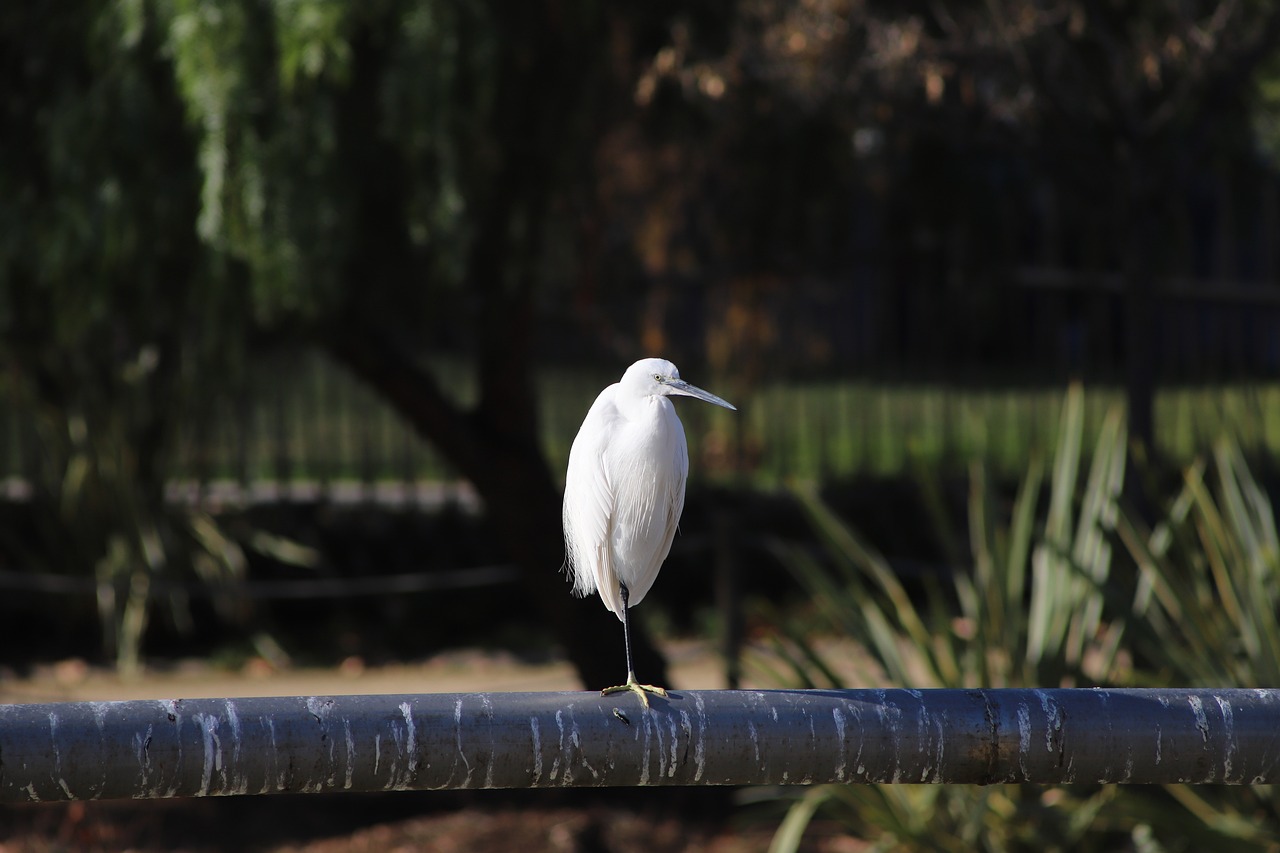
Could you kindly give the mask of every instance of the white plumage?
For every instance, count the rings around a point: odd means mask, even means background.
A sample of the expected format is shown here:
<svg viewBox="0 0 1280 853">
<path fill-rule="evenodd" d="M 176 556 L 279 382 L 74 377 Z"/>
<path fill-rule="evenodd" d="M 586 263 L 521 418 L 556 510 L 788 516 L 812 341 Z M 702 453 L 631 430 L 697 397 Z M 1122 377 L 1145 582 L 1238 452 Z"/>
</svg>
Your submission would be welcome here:
<svg viewBox="0 0 1280 853">
<path fill-rule="evenodd" d="M 576 595 L 598 592 L 605 606 L 621 619 L 628 632 L 626 608 L 639 603 L 651 588 L 671 546 L 683 508 L 688 470 L 687 441 L 670 395 L 690 396 L 732 409 L 729 403 L 680 379 L 678 369 L 669 361 L 651 358 L 638 361 L 627 370 L 620 381 L 603 389 L 590 409 L 572 445 L 567 470 L 563 517 L 569 572 Z M 628 684 L 617 689 L 634 689 L 645 697 L 632 672 L 628 636 Z"/>
</svg>

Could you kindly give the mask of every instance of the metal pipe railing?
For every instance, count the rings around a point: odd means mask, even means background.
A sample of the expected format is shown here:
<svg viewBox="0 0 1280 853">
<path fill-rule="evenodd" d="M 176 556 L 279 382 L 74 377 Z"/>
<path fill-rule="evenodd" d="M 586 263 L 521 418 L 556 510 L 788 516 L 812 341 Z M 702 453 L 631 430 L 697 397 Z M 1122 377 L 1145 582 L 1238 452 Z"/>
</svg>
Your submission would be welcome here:
<svg viewBox="0 0 1280 853">
<path fill-rule="evenodd" d="M 728 785 L 901 782 L 922 783 L 1280 783 L 1280 690 L 1206 689 L 887 689 L 877 690 L 676 691 L 645 709 L 634 696 L 576 692 L 444 694 L 126 701 L 0 705 L 0 802 L 313 792 L 583 786 Z"/>
</svg>

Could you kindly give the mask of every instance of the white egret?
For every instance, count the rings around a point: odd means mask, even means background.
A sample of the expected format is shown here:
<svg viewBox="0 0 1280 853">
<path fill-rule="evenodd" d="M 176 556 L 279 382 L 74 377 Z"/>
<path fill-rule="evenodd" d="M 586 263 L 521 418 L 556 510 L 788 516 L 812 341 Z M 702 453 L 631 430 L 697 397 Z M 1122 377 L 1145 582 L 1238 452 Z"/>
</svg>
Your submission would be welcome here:
<svg viewBox="0 0 1280 853">
<path fill-rule="evenodd" d="M 568 463 L 563 513 L 568 572 L 577 596 L 598 592 L 603 602 L 623 623 L 627 670 L 627 683 L 602 690 L 602 695 L 622 691 L 636 692 L 647 707 L 647 692 L 665 696 L 663 688 L 638 683 L 632 665 L 628 610 L 646 596 L 669 552 L 684 504 L 688 464 L 686 437 L 669 396 L 688 396 L 735 410 L 727 401 L 682 380 L 674 363 L 650 357 L 636 362 L 626 370 L 620 381 L 605 388 L 592 405 L 572 445 Z"/>
</svg>

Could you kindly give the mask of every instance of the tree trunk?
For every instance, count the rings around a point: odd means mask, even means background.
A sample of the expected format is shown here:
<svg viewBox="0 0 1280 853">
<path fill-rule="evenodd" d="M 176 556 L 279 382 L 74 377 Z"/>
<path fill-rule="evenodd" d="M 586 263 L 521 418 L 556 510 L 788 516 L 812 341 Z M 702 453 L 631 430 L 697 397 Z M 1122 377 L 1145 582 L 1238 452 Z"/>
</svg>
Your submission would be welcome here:
<svg viewBox="0 0 1280 853">
<path fill-rule="evenodd" d="M 1156 303 L 1152 291 L 1153 278 L 1149 260 L 1142 246 L 1136 245 L 1129 250 L 1132 256 L 1126 276 L 1124 303 L 1125 331 L 1125 377 L 1129 432 L 1132 441 L 1141 447 L 1145 457 L 1152 459 L 1155 453 L 1154 397 L 1155 393 L 1155 348 Z M 1144 242 L 1143 227 L 1138 227 L 1134 242 Z"/>
<path fill-rule="evenodd" d="M 352 305 L 321 332 L 324 346 L 391 404 L 473 484 L 484 501 L 494 535 L 505 552 L 522 568 L 521 597 L 557 635 L 586 685 L 597 688 L 620 683 L 626 677 L 621 623 L 597 601 L 575 602 L 560 571 L 564 558 L 560 515 L 561 497 L 538 441 L 537 400 L 532 376 L 535 294 L 544 241 L 541 229 L 554 195 L 566 179 L 565 164 L 588 159 L 595 140 L 574 120 L 583 108 L 589 69 L 599 64 L 601 18 L 564 16 L 556 3 L 533 2 L 509 7 L 496 3 L 490 11 L 502 50 L 497 53 L 492 104 L 464 169 L 475 226 L 470 237 L 463 278 L 478 307 L 473 334 L 480 398 L 472 410 L 463 410 L 443 392 L 435 377 L 380 333 L 379 307 L 362 325 L 360 317 L 370 311 L 354 293 Z M 412 276 L 420 268 L 399 229 L 369 227 L 381 212 L 403 209 L 403 176 L 390 168 L 395 152 L 373 157 L 362 190 L 366 245 L 355 252 L 350 276 Z M 665 681 L 665 665 L 651 644 L 640 634 L 633 636 L 637 667 L 647 680 Z M 378 121 L 361 114 L 377 103 L 376 90 L 353 84 L 350 110 L 358 119 L 344 123 L 362 133 Z M 461 50 L 466 54 L 470 43 L 464 33 Z"/>
</svg>

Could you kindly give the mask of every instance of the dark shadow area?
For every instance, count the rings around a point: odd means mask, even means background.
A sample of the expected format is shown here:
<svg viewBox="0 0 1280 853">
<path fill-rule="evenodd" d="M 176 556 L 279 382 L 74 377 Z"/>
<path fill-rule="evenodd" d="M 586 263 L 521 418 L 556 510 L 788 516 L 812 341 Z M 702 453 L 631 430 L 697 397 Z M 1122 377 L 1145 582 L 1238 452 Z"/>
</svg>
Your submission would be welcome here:
<svg viewBox="0 0 1280 853">
<path fill-rule="evenodd" d="M 630 789 L 283 795 L 133 802 L 85 802 L 12 806 L 0 812 L 0 835 L 19 850 L 42 849 L 121 851 L 263 851 L 356 835 L 353 843 L 332 849 L 394 849 L 402 845 L 491 853 L 514 850 L 639 851 L 681 851 L 696 848 L 697 841 L 732 834 L 733 789 L 724 788 L 655 789 Z M 358 835 L 381 825 L 381 835 Z"/>
</svg>

